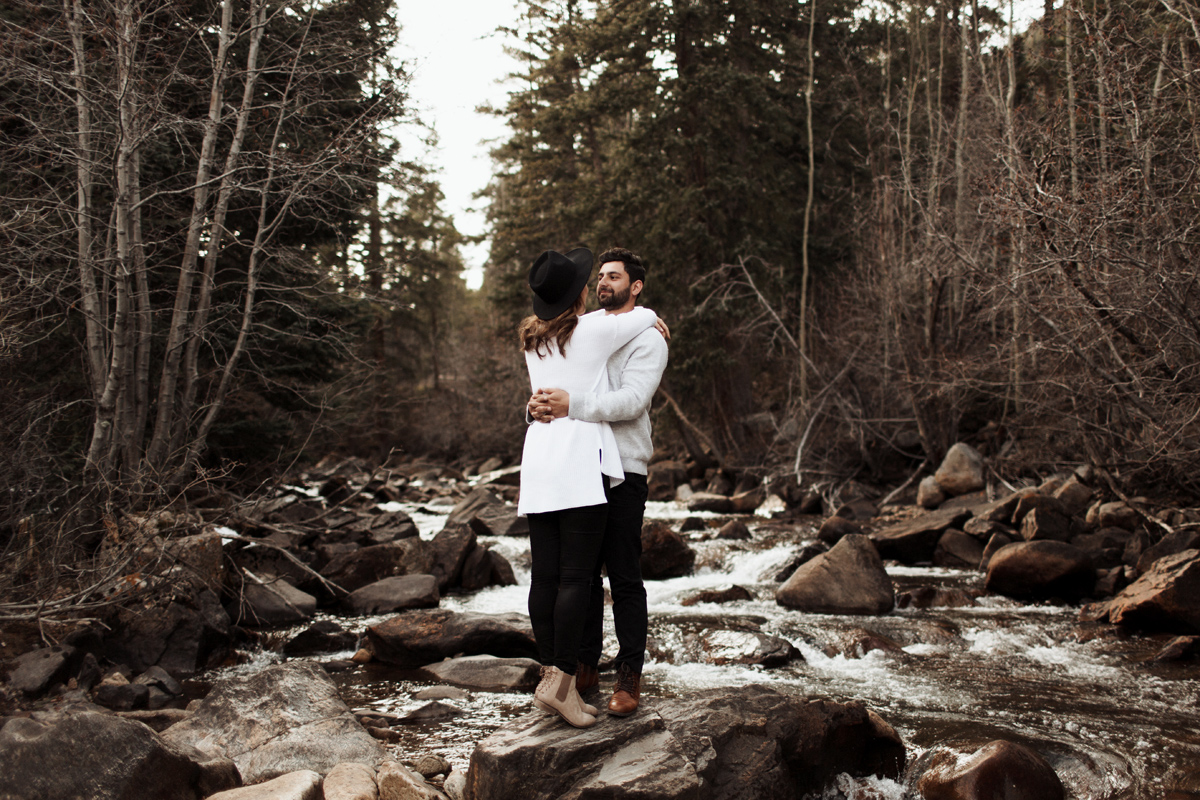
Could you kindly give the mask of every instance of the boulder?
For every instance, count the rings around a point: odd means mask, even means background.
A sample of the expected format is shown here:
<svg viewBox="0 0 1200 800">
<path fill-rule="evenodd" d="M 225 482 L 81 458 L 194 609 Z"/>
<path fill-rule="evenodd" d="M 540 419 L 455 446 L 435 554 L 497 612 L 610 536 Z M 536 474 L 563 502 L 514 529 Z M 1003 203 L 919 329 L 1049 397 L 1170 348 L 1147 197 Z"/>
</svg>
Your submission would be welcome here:
<svg viewBox="0 0 1200 800">
<path fill-rule="evenodd" d="M 673 460 L 662 460 L 649 465 L 647 478 L 649 501 L 669 501 L 675 498 L 676 487 L 687 484 L 687 469 L 681 462 Z"/>
<path fill-rule="evenodd" d="M 459 524 L 451 525 L 447 524 L 430 542 L 433 558 L 432 568 L 428 571 L 437 578 L 437 588 L 443 592 L 451 586 L 459 586 L 463 565 L 467 556 L 476 546 L 476 532 L 471 526 Z"/>
<path fill-rule="evenodd" d="M 430 679 L 477 691 L 514 693 L 532 691 L 538 682 L 540 666 L 539 662 L 531 658 L 500 658 L 489 655 L 475 655 L 447 659 L 424 667 L 420 672 Z"/>
<path fill-rule="evenodd" d="M 315 613 L 317 604 L 315 597 L 298 589 L 282 578 L 248 580 L 243 584 L 238 599 L 230 608 L 230 615 L 236 623 L 250 626 L 263 627 L 292 625 L 311 619 Z"/>
<path fill-rule="evenodd" d="M 283 654 L 293 657 L 340 651 L 354 648 L 358 640 L 358 635 L 341 627 L 337 622 L 330 620 L 319 620 L 283 644 Z"/>
<path fill-rule="evenodd" d="M 182 594 L 161 604 L 120 608 L 108 624 L 113 634 L 105 638 L 101 655 L 111 663 L 125 664 L 139 673 L 157 664 L 176 677 L 186 677 L 220 662 L 231 652 L 233 628 L 229 616 L 213 592 L 206 589 L 195 593 Z"/>
<path fill-rule="evenodd" d="M 985 745 L 968 757 L 947 749 L 941 749 L 934 754 L 929 767 L 920 777 L 916 787 L 924 800 L 982 800 L 986 798 L 1004 798 L 1008 800 L 1062 800 L 1066 795 L 1065 787 L 1053 769 L 1040 754 L 1028 747 L 1010 741 L 996 740 Z"/>
<path fill-rule="evenodd" d="M 985 546 L 978 539 L 961 531 L 950 529 L 943 533 L 938 542 L 933 557 L 933 563 L 937 566 L 955 568 L 977 569 L 984 553 Z"/>
<path fill-rule="evenodd" d="M 14 689 L 29 695 L 39 695 L 57 684 L 65 683 L 70 677 L 81 661 L 83 657 L 75 647 L 60 644 L 27 652 L 14 659 L 9 676 L 9 684 Z"/>
<path fill-rule="evenodd" d="M 492 570 L 491 575 L 491 584 L 499 586 L 512 586 L 518 584 L 513 567 L 506 557 L 500 553 L 489 548 L 487 551 Z"/>
<path fill-rule="evenodd" d="M 1006 524 L 1015 524 L 1014 513 L 1021 500 L 1031 495 L 1037 494 L 1037 490 L 1032 488 L 1025 488 L 1014 492 L 1004 497 L 991 502 L 978 504 L 971 508 L 972 518 L 975 519 Z"/>
<path fill-rule="evenodd" d="M 875 548 L 866 536 L 853 534 L 845 537 L 826 553 L 817 556 L 801 565 L 776 592 L 776 600 L 780 605 L 810 613 L 869 615 L 886 613 L 894 607 L 894 589 Z"/>
<path fill-rule="evenodd" d="M 971 515 L 971 511 L 959 509 L 943 509 L 892 525 L 870 534 L 870 539 L 875 545 L 881 558 L 894 559 L 906 564 L 912 564 L 931 561 L 938 541 L 947 529 L 961 529 L 962 525 Z"/>
<path fill-rule="evenodd" d="M 492 582 L 493 570 L 493 564 L 488 546 L 477 543 L 464 560 L 459 582 L 460 587 L 465 591 L 477 591 L 488 586 Z"/>
<path fill-rule="evenodd" d="M 452 508 L 446 520 L 446 525 L 469 524 L 471 518 L 484 508 L 495 505 L 503 505 L 504 501 L 492 492 L 484 487 L 477 487 L 469 493 Z"/>
<path fill-rule="evenodd" d="M 109 714 L 85 712 L 58 716 L 45 721 L 22 718 L 11 719 L 0 730 L 0 756 L 4 777 L 0 796 L 25 800 L 62 800 L 66 798 L 86 798 L 90 800 L 126 800 L 130 798 L 171 798 L 175 800 L 197 800 L 242 783 L 235 766 L 227 759 L 214 758 L 165 740 L 144 724 Z"/>
<path fill-rule="evenodd" d="M 927 509 L 934 509 L 941 505 L 947 498 L 946 494 L 938 483 L 934 476 L 927 476 L 919 482 L 917 493 L 916 504 Z"/>
<path fill-rule="evenodd" d="M 956 443 L 949 450 L 934 475 L 936 482 L 947 495 L 952 496 L 961 495 L 981 489 L 985 486 L 983 456 L 971 446 L 964 443 Z"/>
<path fill-rule="evenodd" d="M 367 630 L 365 646 L 374 658 L 392 665 L 409 668 L 420 667 L 450 656 L 488 654 L 501 657 L 537 658 L 537 649 L 527 617 L 515 614 L 497 615 L 462 613 L 441 609 L 407 611 Z"/>
<path fill-rule="evenodd" d="M 320 774 L 311 770 L 298 770 L 258 784 L 220 792 L 211 796 L 208 800 L 326 800 L 327 796 L 322 791 L 323 782 Z"/>
<path fill-rule="evenodd" d="M 1004 547 L 1014 542 L 1014 537 L 1001 532 L 997 532 L 992 535 L 985 546 L 978 565 L 978 569 L 982 571 L 986 571 L 994 554 Z"/>
<path fill-rule="evenodd" d="M 752 600 L 753 596 L 750 591 L 741 586 L 735 585 L 726 589 L 720 590 L 703 590 L 681 601 L 682 606 L 693 606 L 700 603 L 712 603 L 716 604 L 741 601 Z"/>
<path fill-rule="evenodd" d="M 427 780 L 438 775 L 448 775 L 451 771 L 451 765 L 447 759 L 437 754 L 427 754 L 416 760 L 413 766 L 414 771 Z"/>
<path fill-rule="evenodd" d="M 1118 527 L 1133 531 L 1137 529 L 1139 517 L 1133 509 L 1123 502 L 1119 501 L 1113 501 L 1093 506 L 1088 513 L 1088 521 L 1099 527 Z"/>
<path fill-rule="evenodd" d="M 323 787 L 324 800 L 377 800 L 379 795 L 375 769 L 363 764 L 352 762 L 345 762 L 335 766 L 325 777 Z"/>
<path fill-rule="evenodd" d="M 740 520 L 735 519 L 728 522 L 721 527 L 718 532 L 717 537 L 724 540 L 748 540 L 752 538 L 750 531 L 746 524 Z"/>
<path fill-rule="evenodd" d="M 1075 601 L 1092 593 L 1096 577 L 1094 566 L 1090 557 L 1085 551 L 1064 542 L 1039 540 L 1026 542 L 1016 542 L 999 549 L 990 557 L 984 587 L 989 591 L 1020 599 L 1062 598 Z"/>
<path fill-rule="evenodd" d="M 1061 503 L 1066 514 L 1070 516 L 1077 516 L 1082 517 L 1093 500 L 1094 494 L 1093 490 L 1076 476 L 1072 475 L 1059 488 L 1054 491 L 1053 496 Z"/>
<path fill-rule="evenodd" d="M 370 584 L 354 591 L 341 601 L 343 608 L 350 613 L 361 615 L 369 615 L 392 612 L 409 609 L 437 607 L 440 601 L 437 579 L 431 574 L 395 576 Z"/>
<path fill-rule="evenodd" d="M 761 485 L 734 493 L 730 498 L 730 512 L 736 514 L 751 514 L 762 504 L 766 497 L 765 490 Z"/>
<path fill-rule="evenodd" d="M 227 678 L 214 684 L 208 695 L 196 704 L 191 717 L 167 729 L 162 735 L 169 741 L 233 760 L 247 783 L 256 783 L 298 770 L 309 769 L 324 773 L 342 761 L 376 765 L 385 755 L 380 745 L 370 737 L 339 696 L 337 687 L 321 667 L 311 662 L 295 661 L 269 667 L 253 675 Z"/>
<path fill-rule="evenodd" d="M 1011 521 L 1013 525 L 1020 526 L 1029 514 L 1039 510 L 1049 512 L 1056 516 L 1069 517 L 1061 501 L 1049 495 L 1033 492 L 1021 495 L 1016 505 L 1012 510 Z"/>
<path fill-rule="evenodd" d="M 226 575 L 226 559 L 223 550 L 223 541 L 219 533 L 214 529 L 208 529 L 201 533 L 167 540 L 163 548 L 165 552 L 197 586 L 201 586 L 216 590 L 223 585 Z"/>
<path fill-rule="evenodd" d="M 529 532 L 528 517 L 517 516 L 517 509 L 515 505 L 507 504 L 491 504 L 479 509 L 469 520 L 470 527 L 480 536 L 527 536 Z"/>
<path fill-rule="evenodd" d="M 689 511 L 706 511 L 721 514 L 731 513 L 732 503 L 728 496 L 705 491 L 700 491 L 692 494 L 688 500 L 687 505 Z"/>
<path fill-rule="evenodd" d="M 857 523 L 850 518 L 839 515 L 834 515 L 827 518 L 820 527 L 817 535 L 818 539 L 831 545 L 835 544 L 843 537 L 850 534 L 861 534 L 862 530 Z"/>
<path fill-rule="evenodd" d="M 1200 634 L 1200 550 L 1188 550 L 1156 560 L 1149 570 L 1107 603 L 1106 614 L 1110 622 L 1143 629 L 1167 631 L 1184 634 Z"/>
<path fill-rule="evenodd" d="M 690 574 L 694 567 L 696 555 L 680 534 L 675 532 L 664 522 L 649 522 L 643 526 L 641 537 L 642 552 L 640 563 L 643 578 L 652 580 L 678 577 Z"/>
<path fill-rule="evenodd" d="M 434 563 L 434 553 L 429 543 L 416 536 L 405 539 L 366 547 L 334 557 L 321 571 L 322 576 L 351 592 L 387 577 L 411 574 L 431 574 Z"/>
<path fill-rule="evenodd" d="M 1072 532 L 1071 519 L 1067 516 L 1052 509 L 1044 507 L 1038 507 L 1030 510 L 1022 519 L 1020 525 L 1020 536 L 1026 541 L 1041 540 L 1066 541 L 1070 539 Z"/>
<path fill-rule="evenodd" d="M 1192 530 L 1178 530 L 1167 534 L 1155 544 L 1151 545 L 1141 552 L 1136 563 L 1136 570 L 1139 575 L 1148 572 L 1155 562 L 1160 558 L 1193 549 L 1200 549 L 1200 531 Z M 1125 530 L 1119 528 L 1106 530 Z"/>
<path fill-rule="evenodd" d="M 706 662 L 717 665 L 739 664 L 772 667 L 780 666 L 801 657 L 799 652 L 787 639 L 758 632 L 731 630 L 707 630 L 699 636 L 699 644 Z"/>
<path fill-rule="evenodd" d="M 757 800 L 789 800 L 808 794 L 818 795 L 842 773 L 900 778 L 905 758 L 903 743 L 888 724 L 858 703 L 845 704 L 794 697 L 763 686 L 748 686 L 669 699 L 644 697 L 638 714 L 616 724 L 602 723 L 585 730 L 574 729 L 540 712 L 517 718 L 478 744 L 472 754 L 466 796 L 478 800 L 520 797 L 568 799 L 603 797 L 612 800 L 672 800 L 679 798 L 753 797 Z"/>
<path fill-rule="evenodd" d="M 380 766 L 376 776 L 381 800 L 437 800 L 446 796 L 427 783 L 422 776 L 396 761 L 387 761 Z"/>
</svg>

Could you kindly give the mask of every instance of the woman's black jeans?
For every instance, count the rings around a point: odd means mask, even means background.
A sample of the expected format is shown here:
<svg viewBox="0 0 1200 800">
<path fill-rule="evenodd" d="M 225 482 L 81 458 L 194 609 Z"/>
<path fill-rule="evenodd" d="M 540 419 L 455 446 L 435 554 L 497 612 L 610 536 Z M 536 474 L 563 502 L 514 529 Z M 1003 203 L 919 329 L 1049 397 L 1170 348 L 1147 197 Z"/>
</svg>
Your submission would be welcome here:
<svg viewBox="0 0 1200 800">
<path fill-rule="evenodd" d="M 528 515 L 532 565 L 528 607 L 541 664 L 554 666 L 572 676 L 575 672 L 590 599 L 592 578 L 599 558 L 607 517 L 607 504 Z"/>
</svg>

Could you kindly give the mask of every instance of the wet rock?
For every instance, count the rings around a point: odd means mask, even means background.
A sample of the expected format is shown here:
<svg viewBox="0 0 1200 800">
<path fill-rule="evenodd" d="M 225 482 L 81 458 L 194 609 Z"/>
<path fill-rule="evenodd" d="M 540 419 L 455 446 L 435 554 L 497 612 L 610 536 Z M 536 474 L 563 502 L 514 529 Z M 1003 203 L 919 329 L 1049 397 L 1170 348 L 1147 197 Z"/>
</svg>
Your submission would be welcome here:
<svg viewBox="0 0 1200 800">
<path fill-rule="evenodd" d="M 490 583 L 497 586 L 512 586 L 518 583 L 512 566 L 508 559 L 500 553 L 489 548 L 488 557 L 492 568 Z"/>
<path fill-rule="evenodd" d="M 1020 599 L 1041 599 L 1059 597 L 1075 601 L 1092 593 L 1096 573 L 1089 554 L 1065 542 L 1051 541 L 1029 541 L 1010 544 L 995 552 L 988 564 L 985 586 L 987 590 Z"/>
<path fill-rule="evenodd" d="M 211 758 L 167 741 L 142 723 L 112 715 L 86 712 L 77 714 L 65 714 L 44 722 L 21 718 L 9 720 L 0 731 L 0 764 L 4 764 L 3 796 L 31 800 L 62 800 L 66 798 L 87 798 L 91 800 L 125 800 L 129 798 L 171 798 L 175 800 L 199 800 L 215 792 L 240 785 L 237 769 L 227 760 Z"/>
<path fill-rule="evenodd" d="M 707 662 L 717 665 L 739 664 L 744 665 L 760 665 L 766 667 L 781 666 L 801 656 L 799 652 L 787 639 L 757 632 L 726 630 L 709 630 L 700 635 L 700 646 Z"/>
<path fill-rule="evenodd" d="M 1200 636 L 1178 636 L 1173 639 L 1151 658 L 1151 661 L 1158 662 L 1176 661 L 1194 658 L 1200 654 Z"/>
<path fill-rule="evenodd" d="M 811 613 L 846 614 L 868 615 L 886 613 L 894 606 L 894 592 L 891 580 L 886 573 L 879 555 L 868 538 L 861 535 L 848 535 L 826 553 L 818 556 L 800 566 L 792 576 L 777 590 L 776 601 L 783 606 Z"/>
<path fill-rule="evenodd" d="M 164 603 L 141 607 L 121 608 L 108 623 L 113 634 L 105 639 L 101 654 L 112 663 L 125 663 L 139 673 L 156 664 L 177 677 L 186 677 L 217 663 L 231 652 L 233 628 L 228 615 L 213 592 L 202 590 L 194 594 L 182 595 Z"/>
<path fill-rule="evenodd" d="M 529 532 L 528 518 L 518 516 L 516 506 L 508 504 L 492 504 L 479 509 L 469 520 L 470 527 L 480 536 L 527 536 Z"/>
<path fill-rule="evenodd" d="M 148 707 L 150 694 L 150 687 L 136 684 L 109 682 L 103 682 L 94 689 L 93 698 L 97 705 L 116 711 L 127 711 L 137 709 L 144 709 Z"/>
<path fill-rule="evenodd" d="M 739 514 L 747 514 L 752 513 L 761 505 L 765 498 L 765 489 L 760 486 L 734 493 L 730 498 L 730 513 Z"/>
<path fill-rule="evenodd" d="M 316 611 L 316 598 L 298 589 L 282 578 L 257 580 L 251 579 L 242 585 L 238 601 L 228 610 L 235 623 L 252 626 L 280 626 L 291 625 L 310 620 Z"/>
<path fill-rule="evenodd" d="M 1014 538 L 1004 533 L 997 532 L 990 537 L 981 556 L 978 568 L 982 571 L 986 571 L 990 564 L 992 558 L 996 552 L 1013 542 Z"/>
<path fill-rule="evenodd" d="M 821 791 L 843 772 L 853 775 L 879 774 L 896 779 L 903 769 L 904 748 L 895 731 L 861 705 L 803 700 L 758 685 L 668 699 L 644 697 L 638 714 L 615 724 L 602 723 L 579 731 L 541 713 L 519 717 L 478 744 L 471 757 L 467 794 L 475 800 L 495 800 L 517 796 L 557 798 L 604 797 L 613 799 L 670 800 L 681 798 L 753 797 L 757 800 L 783 800 Z"/>
<path fill-rule="evenodd" d="M 500 658 L 489 655 L 476 655 L 449 659 L 424 666 L 421 671 L 430 679 L 477 691 L 496 692 L 518 692 L 531 691 L 538 683 L 540 664 L 533 658 Z"/>
<path fill-rule="evenodd" d="M 442 609 L 430 609 L 405 612 L 384 622 L 369 628 L 366 633 L 366 646 L 373 658 L 400 667 L 418 667 L 439 661 L 448 656 L 489 654 L 500 657 L 537 658 L 537 650 L 527 618 L 522 615 L 491 615 L 475 613 L 460 613 Z"/>
<path fill-rule="evenodd" d="M 429 544 L 433 554 L 433 563 L 429 572 L 436 577 L 438 589 L 443 592 L 451 586 L 458 586 L 461 581 L 463 565 L 467 556 L 476 546 L 476 531 L 468 525 L 445 525 Z"/>
<path fill-rule="evenodd" d="M 351 592 L 387 577 L 411 574 L 432 574 L 434 555 L 430 543 L 418 538 L 410 538 L 362 548 L 356 551 L 340 555 L 331 560 L 320 572 L 323 576 L 347 591 Z"/>
<path fill-rule="evenodd" d="M 178 708 L 161 708 L 157 709 L 134 710 L 118 712 L 118 716 L 145 724 L 153 730 L 160 733 L 175 724 L 187 718 L 191 712 Z"/>
<path fill-rule="evenodd" d="M 947 498 L 946 494 L 938 483 L 935 477 L 931 475 L 924 478 L 919 482 L 917 493 L 916 504 L 927 509 L 934 509 L 941 505 Z"/>
<path fill-rule="evenodd" d="M 1123 554 L 1133 534 L 1125 529 L 1117 528 L 1105 528 L 1094 532 L 1071 537 L 1070 543 L 1091 554 L 1097 567 L 1108 568 L 1115 567 L 1123 563 Z"/>
<path fill-rule="evenodd" d="M 972 517 L 962 524 L 962 531 L 974 537 L 985 543 L 996 533 L 1001 533 L 1013 540 L 1017 537 L 1017 532 L 1006 523 L 976 517 Z"/>
<path fill-rule="evenodd" d="M 1095 598 L 1110 598 L 1116 595 L 1130 583 L 1127 573 L 1127 568 L 1123 566 L 1116 566 L 1106 569 L 1098 569 L 1094 593 Z"/>
<path fill-rule="evenodd" d="M 1070 518 L 1052 509 L 1044 507 L 1038 507 L 1030 510 L 1022 519 L 1020 525 L 1020 535 L 1026 541 L 1042 540 L 1067 541 L 1071 537 L 1072 527 Z"/>
<path fill-rule="evenodd" d="M 985 547 L 979 540 L 961 531 L 950 529 L 943 533 L 939 539 L 933 557 L 933 563 L 937 566 L 956 568 L 977 569 L 982 558 Z"/>
<path fill-rule="evenodd" d="M 459 584 L 464 591 L 475 591 L 484 588 L 492 583 L 494 569 L 490 551 L 488 546 L 478 544 L 469 552 L 463 564 Z"/>
<path fill-rule="evenodd" d="M 706 511 L 721 514 L 732 513 L 732 503 L 728 496 L 705 491 L 694 492 L 688 501 L 688 511 Z"/>
<path fill-rule="evenodd" d="M 863 533 L 858 524 L 849 518 L 838 515 L 834 515 L 828 518 L 823 522 L 818 531 L 818 539 L 831 545 L 835 544 L 846 535 Z"/>
<path fill-rule="evenodd" d="M 1200 531 L 1190 530 L 1181 530 L 1168 533 L 1161 540 L 1145 549 L 1138 558 L 1136 564 L 1136 570 L 1139 575 L 1147 572 L 1159 558 L 1179 553 L 1191 549 L 1200 549 Z"/>
<path fill-rule="evenodd" d="M 1200 550 L 1189 550 L 1156 560 L 1151 569 L 1106 604 L 1105 611 L 1110 622 L 1142 629 L 1171 631 L 1186 634 L 1200 634 Z"/>
<path fill-rule="evenodd" d="M 9 683 L 12 688 L 28 695 L 40 695 L 55 685 L 65 683 L 81 660 L 81 655 L 76 648 L 66 645 L 55 645 L 50 647 L 36 649 L 20 656 L 15 659 L 9 675 Z"/>
<path fill-rule="evenodd" d="M 316 622 L 283 645 L 284 655 L 297 656 L 334 652 L 353 648 L 357 644 L 358 635 L 351 631 L 346 630 L 336 622 L 329 620 L 322 620 Z"/>
<path fill-rule="evenodd" d="M 1011 523 L 1017 526 L 1021 526 L 1029 514 L 1039 510 L 1049 512 L 1056 516 L 1064 517 L 1068 516 L 1061 502 L 1054 497 L 1034 492 L 1021 495 L 1012 512 Z"/>
<path fill-rule="evenodd" d="M 985 486 L 984 473 L 984 460 L 982 455 L 972 447 L 964 443 L 956 443 L 949 450 L 934 475 L 935 480 L 945 493 L 950 496 L 961 495 L 981 489 Z"/>
<path fill-rule="evenodd" d="M 681 605 L 687 607 L 702 603 L 724 603 L 751 600 L 753 596 L 749 591 L 743 587 L 735 585 L 721 590 L 704 590 L 681 601 Z"/>
<path fill-rule="evenodd" d="M 900 593 L 896 598 L 896 608 L 926 608 L 945 607 L 949 608 L 970 607 L 977 605 L 976 599 L 982 595 L 982 591 L 953 588 L 923 586 Z"/>
<path fill-rule="evenodd" d="M 744 541 L 752 538 L 750 531 L 746 524 L 740 520 L 731 520 L 720 528 L 717 535 L 718 539 Z"/>
<path fill-rule="evenodd" d="M 704 531 L 708 529 L 708 525 L 704 518 L 689 516 L 684 519 L 680 524 L 680 532 L 685 533 L 697 531 Z"/>
<path fill-rule="evenodd" d="M 380 766 L 377 777 L 381 798 L 402 798 L 406 800 L 436 800 L 446 796 L 430 785 L 419 775 L 398 762 L 388 761 Z"/>
<path fill-rule="evenodd" d="M 435 754 L 427 754 L 418 759 L 413 765 L 414 771 L 419 774 L 427 780 L 439 774 L 448 775 L 451 770 L 451 765 L 447 759 L 442 756 Z"/>
<path fill-rule="evenodd" d="M 432 575 L 403 575 L 384 579 L 355 590 L 342 601 L 342 606 L 347 612 L 359 615 L 368 615 L 393 612 L 407 609 L 436 607 L 440 601 L 437 578 Z"/>
<path fill-rule="evenodd" d="M 694 567 L 696 557 L 695 553 L 679 534 L 673 531 L 667 524 L 660 522 L 650 522 L 644 525 L 641 535 L 642 552 L 641 557 L 641 570 L 643 578 L 653 580 L 678 577 L 690 574 Z"/>
<path fill-rule="evenodd" d="M 917 788 L 924 800 L 989 800 L 994 797 L 1009 800 L 1062 800 L 1067 795 L 1064 786 L 1051 766 L 1035 750 L 1013 742 L 998 740 L 985 745 L 967 758 L 948 750 L 942 750 L 935 754 L 927 770 L 918 781 Z"/>
<path fill-rule="evenodd" d="M 384 753 L 379 744 L 368 735 L 339 696 L 336 686 L 322 668 L 310 662 L 296 661 L 269 667 L 251 676 L 226 678 L 215 683 L 207 696 L 196 704 L 191 717 L 164 731 L 164 739 L 234 760 L 246 783 L 261 782 L 302 768 L 325 772 L 341 762 L 351 761 L 373 765 L 382 760 Z"/>
<path fill-rule="evenodd" d="M 784 582 L 803 564 L 820 554 L 828 552 L 829 546 L 825 542 L 814 541 L 808 543 L 776 573 L 773 579 L 776 582 Z"/>
<path fill-rule="evenodd" d="M 323 787 L 324 800 L 376 800 L 379 796 L 375 769 L 361 763 L 345 762 L 334 766 L 324 778 Z"/>
<path fill-rule="evenodd" d="M 449 686 L 432 686 L 421 690 L 413 694 L 413 699 L 422 700 L 447 700 L 466 701 L 470 699 L 470 693 L 461 688 Z"/>
<path fill-rule="evenodd" d="M 460 500 L 451 510 L 448 515 L 446 521 L 446 526 L 464 524 L 469 524 L 471 519 L 481 510 L 490 506 L 503 505 L 504 501 L 492 492 L 484 487 L 477 487 Z"/>
<path fill-rule="evenodd" d="M 859 628 L 847 630 L 841 637 L 841 641 L 834 654 L 840 654 L 848 658 L 862 658 L 872 651 L 877 650 L 893 654 L 903 654 L 903 646 L 895 640 L 883 634 L 866 629 Z"/>
<path fill-rule="evenodd" d="M 320 774 L 311 770 L 298 770 L 258 784 L 220 792 L 211 796 L 208 800 L 325 800 L 326 796 L 322 791 L 322 778 Z"/>
<path fill-rule="evenodd" d="M 1018 490 L 993 502 L 979 504 L 971 508 L 972 518 L 975 519 L 1006 524 L 1015 523 L 1014 514 L 1016 508 L 1023 498 L 1037 494 L 1037 490 L 1032 488 Z"/>
<path fill-rule="evenodd" d="M 870 539 L 875 545 L 881 558 L 898 560 L 907 565 L 931 561 L 938 541 L 947 529 L 961 529 L 962 524 L 971 516 L 971 511 L 959 509 L 940 509 L 933 512 L 881 529 L 870 534 Z"/>
<path fill-rule="evenodd" d="M 835 511 L 833 516 L 841 517 L 846 519 L 860 521 L 868 521 L 878 516 L 880 508 L 873 502 L 864 498 L 857 498 L 842 504 Z"/>
<path fill-rule="evenodd" d="M 399 719 L 398 724 L 418 724 L 430 722 L 447 720 L 462 715 L 464 711 L 454 706 L 436 701 L 426 704 Z"/>
</svg>

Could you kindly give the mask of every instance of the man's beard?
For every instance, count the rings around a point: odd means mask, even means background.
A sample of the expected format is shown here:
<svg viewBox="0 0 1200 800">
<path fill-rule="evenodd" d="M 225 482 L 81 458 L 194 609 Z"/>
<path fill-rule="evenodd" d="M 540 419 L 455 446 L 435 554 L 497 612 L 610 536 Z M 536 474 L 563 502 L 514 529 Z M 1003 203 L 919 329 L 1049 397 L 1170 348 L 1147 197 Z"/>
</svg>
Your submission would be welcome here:
<svg viewBox="0 0 1200 800">
<path fill-rule="evenodd" d="M 631 294 L 630 287 L 622 291 L 611 291 L 606 295 L 598 292 L 598 299 L 600 307 L 605 310 L 613 310 L 621 308 L 629 301 Z"/>
</svg>

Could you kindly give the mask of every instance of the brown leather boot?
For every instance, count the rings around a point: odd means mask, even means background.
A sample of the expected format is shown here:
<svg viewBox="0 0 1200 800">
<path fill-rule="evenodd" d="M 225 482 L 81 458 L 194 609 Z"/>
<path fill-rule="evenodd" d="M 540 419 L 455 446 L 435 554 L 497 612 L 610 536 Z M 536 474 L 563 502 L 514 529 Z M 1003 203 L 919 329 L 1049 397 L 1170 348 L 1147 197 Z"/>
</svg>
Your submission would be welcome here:
<svg viewBox="0 0 1200 800">
<path fill-rule="evenodd" d="M 640 674 L 636 674 L 628 665 L 623 663 L 617 670 L 614 691 L 607 708 L 611 714 L 623 717 L 631 715 L 637 711 L 640 697 Z"/>
<path fill-rule="evenodd" d="M 576 689 L 582 696 L 599 685 L 599 673 L 597 667 L 584 664 L 582 662 L 578 664 L 576 674 Z"/>
</svg>

